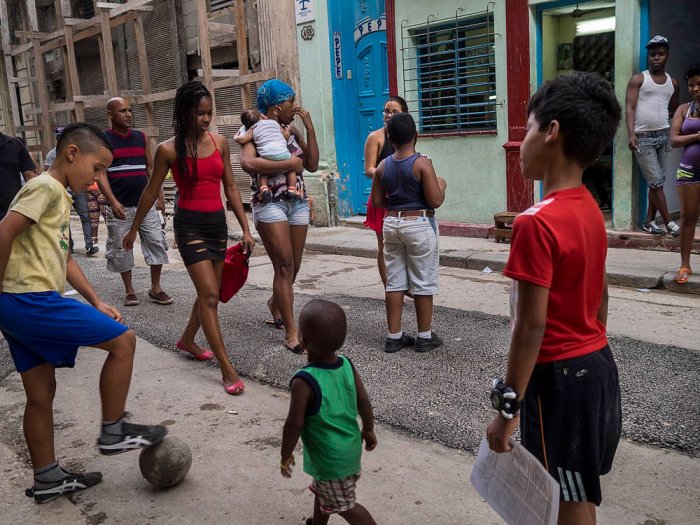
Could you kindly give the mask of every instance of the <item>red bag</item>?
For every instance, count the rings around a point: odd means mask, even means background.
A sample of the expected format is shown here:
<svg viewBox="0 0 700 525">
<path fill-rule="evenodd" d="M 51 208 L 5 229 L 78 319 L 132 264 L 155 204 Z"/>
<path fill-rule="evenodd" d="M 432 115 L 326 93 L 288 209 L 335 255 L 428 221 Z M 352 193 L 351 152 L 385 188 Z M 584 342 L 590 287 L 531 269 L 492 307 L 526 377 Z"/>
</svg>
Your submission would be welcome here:
<svg viewBox="0 0 700 525">
<path fill-rule="evenodd" d="M 249 270 L 249 263 L 250 253 L 245 251 L 245 246 L 241 243 L 232 246 L 227 249 L 225 258 L 219 297 L 222 303 L 227 303 L 243 286 L 246 282 Z"/>
</svg>

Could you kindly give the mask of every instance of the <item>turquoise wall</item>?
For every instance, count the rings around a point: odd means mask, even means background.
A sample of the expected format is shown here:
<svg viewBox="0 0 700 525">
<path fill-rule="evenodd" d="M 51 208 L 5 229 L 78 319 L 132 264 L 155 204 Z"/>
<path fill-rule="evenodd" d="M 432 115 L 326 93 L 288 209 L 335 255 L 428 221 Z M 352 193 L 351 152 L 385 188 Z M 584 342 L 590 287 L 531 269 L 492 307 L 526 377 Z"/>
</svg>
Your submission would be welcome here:
<svg viewBox="0 0 700 525">
<path fill-rule="evenodd" d="M 505 153 L 502 145 L 507 142 L 507 107 L 506 103 L 507 85 L 505 26 L 505 0 L 500 0 L 490 7 L 494 14 L 496 78 L 497 110 L 497 134 L 493 136 L 441 137 L 420 137 L 417 146 L 419 151 L 431 157 L 438 175 L 444 177 L 448 184 L 445 202 L 438 212 L 441 220 L 471 223 L 493 223 L 493 214 L 506 209 Z M 425 23 L 430 15 L 432 20 L 454 19 L 456 13 L 460 16 L 485 11 L 489 2 L 485 0 L 441 0 L 437 2 L 428 2 L 421 0 L 395 0 L 398 92 L 403 95 L 402 47 L 401 26 Z M 411 112 L 417 117 L 417 107 L 410 107 Z"/>
<path fill-rule="evenodd" d="M 312 115 L 317 135 L 320 152 L 320 162 L 319 173 L 324 171 L 333 173 L 337 171 L 333 113 L 333 103 L 331 81 L 329 30 L 327 5 L 325 0 L 315 0 L 314 5 L 316 20 L 312 22 L 297 25 L 297 37 L 299 57 L 300 83 L 300 102 Z M 312 40 L 304 40 L 301 36 L 302 28 L 308 25 L 315 31 Z"/>
</svg>

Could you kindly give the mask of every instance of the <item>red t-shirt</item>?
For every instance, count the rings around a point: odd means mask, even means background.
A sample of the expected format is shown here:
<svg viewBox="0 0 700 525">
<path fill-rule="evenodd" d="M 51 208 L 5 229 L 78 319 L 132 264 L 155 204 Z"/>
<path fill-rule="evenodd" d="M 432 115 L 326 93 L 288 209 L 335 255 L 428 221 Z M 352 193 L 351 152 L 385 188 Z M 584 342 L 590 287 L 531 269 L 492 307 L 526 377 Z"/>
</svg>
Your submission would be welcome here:
<svg viewBox="0 0 700 525">
<path fill-rule="evenodd" d="M 597 318 L 603 294 L 605 265 L 607 250 L 607 236 L 603 218 L 595 201 L 584 185 L 576 188 L 554 192 L 518 216 L 514 222 L 511 252 L 503 274 L 515 280 L 528 282 L 550 289 L 545 331 L 537 362 L 541 363 L 578 357 L 602 349 L 607 345 L 606 328 Z M 515 285 L 512 300 L 515 307 L 517 301 Z"/>
</svg>

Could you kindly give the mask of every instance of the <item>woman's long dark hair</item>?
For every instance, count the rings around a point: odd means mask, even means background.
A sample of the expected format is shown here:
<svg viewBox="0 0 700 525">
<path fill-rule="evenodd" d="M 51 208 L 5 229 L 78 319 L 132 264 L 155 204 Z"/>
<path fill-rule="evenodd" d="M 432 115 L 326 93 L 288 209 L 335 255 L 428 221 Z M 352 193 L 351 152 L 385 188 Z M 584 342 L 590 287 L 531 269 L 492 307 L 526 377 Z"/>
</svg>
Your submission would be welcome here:
<svg viewBox="0 0 700 525">
<path fill-rule="evenodd" d="M 180 177 L 189 181 L 191 187 L 197 177 L 197 161 L 192 162 L 192 173 L 186 157 L 197 158 L 197 134 L 195 128 L 194 113 L 202 98 L 207 97 L 211 98 L 211 94 L 205 86 L 199 81 L 190 81 L 179 88 L 176 93 L 173 115 L 173 125 L 175 136 L 175 146 L 177 158 L 177 166 Z"/>
</svg>

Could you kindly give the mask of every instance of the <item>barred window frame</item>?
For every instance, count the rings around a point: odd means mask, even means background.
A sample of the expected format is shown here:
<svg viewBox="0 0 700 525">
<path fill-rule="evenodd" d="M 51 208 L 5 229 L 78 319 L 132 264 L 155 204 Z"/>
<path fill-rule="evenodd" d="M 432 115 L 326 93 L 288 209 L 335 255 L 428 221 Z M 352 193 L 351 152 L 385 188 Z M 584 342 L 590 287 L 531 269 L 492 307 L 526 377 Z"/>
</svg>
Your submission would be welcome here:
<svg viewBox="0 0 700 525">
<path fill-rule="evenodd" d="M 411 107 L 417 107 L 419 134 L 433 136 L 450 135 L 498 134 L 497 115 L 495 37 L 493 11 L 487 11 L 449 19 L 435 20 L 428 19 L 425 23 L 409 25 L 404 21 L 401 26 L 404 96 Z"/>
</svg>

